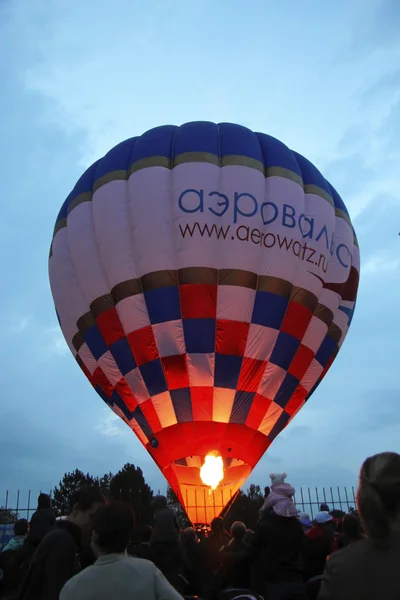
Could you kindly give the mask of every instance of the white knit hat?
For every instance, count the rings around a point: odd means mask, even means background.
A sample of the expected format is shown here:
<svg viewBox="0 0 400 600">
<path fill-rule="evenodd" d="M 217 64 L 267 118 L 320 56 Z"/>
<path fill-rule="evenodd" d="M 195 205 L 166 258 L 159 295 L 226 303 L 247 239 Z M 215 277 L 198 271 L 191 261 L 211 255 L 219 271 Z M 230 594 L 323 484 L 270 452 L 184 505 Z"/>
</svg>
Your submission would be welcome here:
<svg viewBox="0 0 400 600">
<path fill-rule="evenodd" d="M 284 483 L 285 479 L 287 476 L 287 474 L 285 473 L 272 473 L 270 474 L 271 484 L 272 486 Z"/>
<path fill-rule="evenodd" d="M 332 521 L 333 519 L 331 515 L 326 511 L 322 511 L 318 513 L 317 513 L 315 517 L 315 521 L 319 524 L 324 524 Z"/>
</svg>

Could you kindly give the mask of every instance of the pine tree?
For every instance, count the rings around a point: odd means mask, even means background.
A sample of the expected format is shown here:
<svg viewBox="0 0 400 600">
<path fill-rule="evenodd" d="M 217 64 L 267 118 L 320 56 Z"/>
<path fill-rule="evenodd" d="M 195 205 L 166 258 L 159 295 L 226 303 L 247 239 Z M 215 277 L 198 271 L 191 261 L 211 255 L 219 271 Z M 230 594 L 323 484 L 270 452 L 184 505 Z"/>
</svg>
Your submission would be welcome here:
<svg viewBox="0 0 400 600">
<path fill-rule="evenodd" d="M 84 486 L 90 486 L 99 485 L 99 481 L 88 473 L 86 474 L 76 468 L 75 471 L 65 474 L 57 487 L 55 487 L 52 493 L 52 506 L 57 516 L 63 516 L 68 515 L 71 511 L 70 503 L 71 497 L 77 490 Z"/>
</svg>

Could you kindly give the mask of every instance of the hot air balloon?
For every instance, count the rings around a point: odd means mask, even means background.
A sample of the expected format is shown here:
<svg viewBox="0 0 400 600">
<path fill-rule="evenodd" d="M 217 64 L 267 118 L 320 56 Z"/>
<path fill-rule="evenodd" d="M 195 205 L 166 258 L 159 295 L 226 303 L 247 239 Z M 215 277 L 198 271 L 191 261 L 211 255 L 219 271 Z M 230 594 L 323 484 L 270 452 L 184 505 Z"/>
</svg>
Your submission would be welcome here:
<svg viewBox="0 0 400 600">
<path fill-rule="evenodd" d="M 104 402 L 132 429 L 166 477 L 193 523 L 209 523 L 229 503 L 274 439 L 303 406 L 331 366 L 348 331 L 354 313 L 359 277 L 359 250 L 355 233 L 343 200 L 312 163 L 271 136 L 229 123 L 192 122 L 179 126 L 161 126 L 120 143 L 85 172 L 63 204 L 56 220 L 49 261 L 50 283 L 59 322 L 69 348 L 87 378 Z"/>
</svg>

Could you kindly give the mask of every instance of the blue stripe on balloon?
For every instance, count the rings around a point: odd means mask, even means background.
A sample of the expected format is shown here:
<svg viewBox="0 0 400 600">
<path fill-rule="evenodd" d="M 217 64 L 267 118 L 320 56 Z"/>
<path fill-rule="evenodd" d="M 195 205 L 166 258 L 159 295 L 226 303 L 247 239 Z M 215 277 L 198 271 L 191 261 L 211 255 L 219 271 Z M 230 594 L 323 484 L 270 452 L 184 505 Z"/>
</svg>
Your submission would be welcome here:
<svg viewBox="0 0 400 600">
<path fill-rule="evenodd" d="M 282 413 L 276 422 L 270 433 L 268 435 L 269 440 L 272 442 L 281 431 L 287 424 L 290 418 L 289 414 L 285 412 L 282 412 Z"/>
<path fill-rule="evenodd" d="M 235 395 L 229 422 L 235 424 L 245 424 L 248 415 L 253 402 L 255 396 L 255 392 L 237 391 Z"/>
<path fill-rule="evenodd" d="M 226 388 L 235 390 L 237 388 L 243 357 L 235 355 L 228 355 L 216 353 L 215 356 L 215 363 L 214 386 L 217 388 Z"/>
<path fill-rule="evenodd" d="M 183 319 L 183 329 L 186 352 L 190 354 L 204 353 L 205 354 L 214 353 L 215 349 L 216 323 L 216 319 L 205 319 L 200 318 L 196 319 Z"/>
<path fill-rule="evenodd" d="M 340 310 L 344 313 L 351 319 L 354 312 L 354 307 L 353 309 L 343 306 L 339 306 L 339 310 Z"/>
<path fill-rule="evenodd" d="M 287 371 L 300 345 L 300 341 L 293 336 L 280 330 L 270 358 L 270 362 Z"/>
<path fill-rule="evenodd" d="M 295 391 L 299 383 L 299 381 L 295 376 L 290 373 L 287 373 L 278 390 L 273 401 L 277 404 L 282 408 L 285 408 L 291 397 Z"/>
<path fill-rule="evenodd" d="M 163 369 L 160 360 L 156 359 L 140 366 L 139 369 L 150 396 L 154 396 L 164 392 L 168 389 Z"/>
<path fill-rule="evenodd" d="M 316 354 L 315 355 L 315 359 L 319 362 L 322 367 L 326 367 L 333 353 L 337 346 L 337 342 L 331 337 L 328 334 L 324 339 Z"/>
<path fill-rule="evenodd" d="M 106 353 L 108 349 L 106 344 L 97 325 L 93 325 L 84 332 L 83 336 L 86 343 L 90 351 L 93 355 L 96 360 L 97 360 Z"/>
<path fill-rule="evenodd" d="M 151 129 L 140 136 L 131 138 L 117 145 L 101 159 L 93 164 L 81 177 L 61 209 L 56 222 L 66 217 L 69 205 L 79 194 L 92 191 L 94 182 L 108 173 L 120 170 L 128 170 L 135 162 L 152 157 L 165 157 L 172 162 L 177 155 L 193 152 L 204 152 L 214 154 L 222 158 L 234 155 L 239 155 L 260 161 L 265 168 L 278 167 L 291 171 L 302 177 L 304 184 L 318 186 L 333 198 L 334 205 L 348 214 L 345 205 L 336 191 L 325 179 L 315 166 L 301 155 L 292 151 L 280 141 L 266 134 L 253 132 L 249 129 L 236 124 L 226 123 L 217 124 L 209 122 L 192 122 L 179 127 L 168 125 Z"/>
<path fill-rule="evenodd" d="M 209 153 L 220 156 L 220 146 L 219 129 L 217 124 L 209 122 L 193 122 L 187 123 L 178 128 L 175 133 L 173 148 L 173 158 L 184 153 L 196 152 Z"/>
<path fill-rule="evenodd" d="M 264 291 L 257 291 L 255 297 L 251 322 L 255 324 L 279 330 L 288 306 L 288 299 L 283 296 Z"/>
<path fill-rule="evenodd" d="M 113 403 L 110 397 L 108 397 L 106 393 L 104 391 L 99 385 L 95 385 L 94 388 L 95 390 L 104 402 L 110 407 L 111 407 Z"/>
<path fill-rule="evenodd" d="M 179 291 L 177 286 L 169 286 L 145 291 L 144 295 L 151 324 L 158 324 L 170 321 L 174 321 L 181 318 Z"/>
<path fill-rule="evenodd" d="M 110 351 L 122 375 L 124 376 L 131 371 L 137 367 L 136 362 L 133 356 L 132 351 L 128 342 L 126 338 L 122 338 L 110 345 Z"/>
<path fill-rule="evenodd" d="M 153 432 L 147 420 L 140 407 L 141 406 L 137 406 L 135 410 L 133 411 L 132 416 L 137 422 L 142 430 L 146 437 L 149 438 L 153 435 Z"/>
<path fill-rule="evenodd" d="M 126 418 L 130 421 L 132 418 L 132 413 L 129 409 L 124 402 L 122 398 L 116 389 L 114 389 L 110 399 L 113 404 L 119 408 Z"/>
<path fill-rule="evenodd" d="M 178 423 L 189 422 L 193 421 L 192 404 L 190 390 L 189 388 L 179 388 L 181 389 L 170 390 L 170 394 L 176 417 Z"/>
</svg>

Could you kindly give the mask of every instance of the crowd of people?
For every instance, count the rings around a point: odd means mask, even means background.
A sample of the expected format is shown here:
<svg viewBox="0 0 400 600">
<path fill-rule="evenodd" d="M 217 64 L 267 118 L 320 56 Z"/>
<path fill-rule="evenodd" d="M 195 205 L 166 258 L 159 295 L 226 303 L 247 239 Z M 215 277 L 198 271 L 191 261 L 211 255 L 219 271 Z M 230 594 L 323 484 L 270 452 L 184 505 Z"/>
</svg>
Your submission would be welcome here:
<svg viewBox="0 0 400 600">
<path fill-rule="evenodd" d="M 190 527 L 181 531 L 174 511 L 168 507 L 165 496 L 156 496 L 153 502 L 154 515 L 153 524 L 136 531 L 134 515 L 130 506 L 120 502 L 106 502 L 99 488 L 82 488 L 72 496 L 70 514 L 64 519 L 56 521 L 49 496 L 40 494 L 37 509 L 29 524 L 24 518 L 15 522 L 15 536 L 0 553 L 0 598 L 10 600 L 173 600 L 198 597 L 204 600 L 230 600 L 242 598 L 265 600 L 397 600 L 400 596 L 400 578 L 397 570 L 400 563 L 400 454 L 382 453 L 369 458 L 362 465 L 357 496 L 357 511 L 338 520 L 324 503 L 313 520 L 308 514 L 298 511 L 293 500 L 295 489 L 285 481 L 286 474 L 272 474 L 255 531 L 249 530 L 243 522 L 234 522 L 228 534 L 221 518 L 214 519 L 208 534 Z"/>
</svg>

